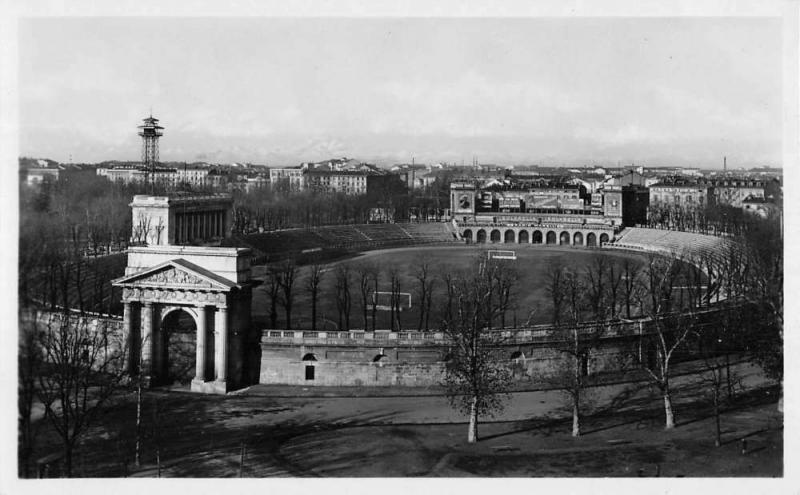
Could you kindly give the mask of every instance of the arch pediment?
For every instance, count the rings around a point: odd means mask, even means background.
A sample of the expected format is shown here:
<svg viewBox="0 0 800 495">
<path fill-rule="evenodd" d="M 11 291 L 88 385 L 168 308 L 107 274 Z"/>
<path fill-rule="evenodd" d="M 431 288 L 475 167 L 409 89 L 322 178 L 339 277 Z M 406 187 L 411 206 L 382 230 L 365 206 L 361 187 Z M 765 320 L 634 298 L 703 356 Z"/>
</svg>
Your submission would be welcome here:
<svg viewBox="0 0 800 495">
<path fill-rule="evenodd" d="M 127 288 L 158 288 L 187 290 L 222 291 L 227 292 L 235 288 L 239 288 L 239 285 L 208 270 L 182 259 L 175 259 L 114 280 L 112 285 Z"/>
</svg>

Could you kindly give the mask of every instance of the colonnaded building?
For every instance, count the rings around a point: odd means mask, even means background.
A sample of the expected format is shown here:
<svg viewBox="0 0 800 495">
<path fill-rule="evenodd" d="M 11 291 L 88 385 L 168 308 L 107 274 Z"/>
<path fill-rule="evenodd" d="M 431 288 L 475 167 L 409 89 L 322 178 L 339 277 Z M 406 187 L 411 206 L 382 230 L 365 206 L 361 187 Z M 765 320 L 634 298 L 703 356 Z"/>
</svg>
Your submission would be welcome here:
<svg viewBox="0 0 800 495">
<path fill-rule="evenodd" d="M 194 243 L 209 243 L 223 238 L 230 231 L 232 202 L 229 195 L 220 194 L 208 196 L 175 195 L 167 197 L 135 196 L 131 204 L 133 219 L 132 245 L 129 249 L 125 276 L 113 281 L 113 285 L 121 288 L 124 307 L 123 328 L 131 349 L 130 363 L 141 363 L 141 370 L 154 384 L 163 383 L 182 371 L 174 368 L 186 362 L 185 354 L 194 355 L 195 372 L 190 388 L 195 391 L 224 393 L 247 382 L 246 367 L 252 356 L 247 355 L 259 339 L 250 323 L 252 290 L 249 249 L 187 245 L 189 239 Z M 185 331 L 187 318 L 189 326 L 194 328 L 194 335 Z"/>
<path fill-rule="evenodd" d="M 450 187 L 450 203 L 452 215 L 460 234 L 467 242 L 488 243 L 545 244 L 599 246 L 613 240 L 623 225 L 623 190 L 619 187 L 610 187 L 595 193 L 589 194 L 577 184 L 568 183 L 543 185 L 514 181 L 502 183 L 493 180 L 487 181 L 453 182 Z"/>
</svg>

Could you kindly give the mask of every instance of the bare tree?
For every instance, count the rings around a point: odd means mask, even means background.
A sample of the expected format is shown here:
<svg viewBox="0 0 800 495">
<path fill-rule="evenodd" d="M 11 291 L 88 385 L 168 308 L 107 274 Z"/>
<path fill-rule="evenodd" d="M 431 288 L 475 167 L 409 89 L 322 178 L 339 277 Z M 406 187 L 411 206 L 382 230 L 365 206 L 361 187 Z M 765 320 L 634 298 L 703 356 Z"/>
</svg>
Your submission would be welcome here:
<svg viewBox="0 0 800 495">
<path fill-rule="evenodd" d="M 376 329 L 377 313 L 377 308 L 378 304 L 377 295 L 379 286 L 380 270 L 379 266 L 375 266 L 371 273 L 371 280 L 373 289 L 372 305 L 371 309 L 372 329 L 373 333 Z"/>
<path fill-rule="evenodd" d="M 551 347 L 565 357 L 545 380 L 566 394 L 570 401 L 573 419 L 572 436 L 576 437 L 581 435 L 581 413 L 587 398 L 585 391 L 589 368 L 589 361 L 591 350 L 599 345 L 605 326 L 601 321 L 590 324 L 583 323 L 585 311 L 591 308 L 587 295 L 585 275 L 565 268 L 561 286 L 564 297 L 565 312 L 559 324 L 554 326 L 550 332 Z"/>
<path fill-rule="evenodd" d="M 606 315 L 606 290 L 608 263 L 608 257 L 604 254 L 599 254 L 595 253 L 592 257 L 591 261 L 586 265 L 585 270 L 587 296 L 595 319 L 604 319 Z"/>
<path fill-rule="evenodd" d="M 126 375 L 125 346 L 108 328 L 101 319 L 98 329 L 91 327 L 85 318 L 78 319 L 65 315 L 51 319 L 39 335 L 39 344 L 43 353 L 44 369 L 38 376 L 38 396 L 44 407 L 46 416 L 62 440 L 66 475 L 71 477 L 73 451 L 77 442 L 103 409 Z"/>
<path fill-rule="evenodd" d="M 416 330 L 420 331 L 429 329 L 430 311 L 432 300 L 433 287 L 435 280 L 431 272 L 431 262 L 427 257 L 422 256 L 416 261 L 417 269 L 416 267 L 415 277 L 419 283 L 418 289 L 420 304 L 418 325 Z"/>
<path fill-rule="evenodd" d="M 630 258 L 626 257 L 622 262 L 621 273 L 622 287 L 626 316 L 629 320 L 632 316 L 631 306 L 638 298 L 637 291 L 640 287 L 639 278 L 641 267 L 640 263 Z"/>
<path fill-rule="evenodd" d="M 624 270 L 614 258 L 609 258 L 607 270 L 608 285 L 607 289 L 608 295 L 607 300 L 610 307 L 610 318 L 616 318 L 618 314 L 618 306 L 620 299 L 623 282 Z"/>
<path fill-rule="evenodd" d="M 356 265 L 355 272 L 356 272 L 363 320 L 363 327 L 365 331 L 369 328 L 368 318 L 370 301 L 371 285 L 373 279 L 376 278 L 376 268 L 370 263 L 362 262 Z"/>
<path fill-rule="evenodd" d="M 338 324 L 340 329 L 345 330 L 350 330 L 350 316 L 352 304 L 352 300 L 350 288 L 350 281 L 351 277 L 349 264 L 345 263 L 339 263 L 335 269 L 335 283 L 337 310 L 339 319 Z"/>
<path fill-rule="evenodd" d="M 27 478 L 30 476 L 30 462 L 37 430 L 32 421 L 32 414 L 34 402 L 36 395 L 36 384 L 38 375 L 42 372 L 42 351 L 40 347 L 41 317 L 34 311 L 20 313 L 18 352 L 18 433 L 19 476 Z"/>
<path fill-rule="evenodd" d="M 152 228 L 152 221 L 151 217 L 143 213 L 139 213 L 133 225 L 132 232 L 132 242 L 139 244 L 147 244 Z"/>
<path fill-rule="evenodd" d="M 560 322 L 565 294 L 563 285 L 564 281 L 563 277 L 565 272 L 563 264 L 556 262 L 549 265 L 545 273 L 546 288 L 547 292 L 551 299 L 553 315 L 553 325 L 558 326 Z"/>
<path fill-rule="evenodd" d="M 162 236 L 166 228 L 162 217 L 159 217 L 157 226 L 155 225 L 154 229 L 156 244 L 160 246 Z"/>
<path fill-rule="evenodd" d="M 694 256 L 687 256 L 686 260 L 687 264 L 683 269 L 685 288 L 683 283 L 679 289 L 679 302 L 678 307 L 681 308 L 687 306 L 683 299 L 684 289 L 688 293 L 688 307 L 698 307 L 702 306 L 705 299 L 703 298 L 706 288 L 707 280 L 702 270 L 702 261 L 698 254 Z"/>
<path fill-rule="evenodd" d="M 502 308 L 499 314 L 502 328 L 506 328 L 506 314 L 508 310 L 512 308 L 513 289 L 518 279 L 518 274 L 505 260 L 497 259 L 497 269 L 492 271 L 492 276 L 497 286 L 497 300 L 498 307 Z M 490 328 L 492 323 L 490 319 Z"/>
<path fill-rule="evenodd" d="M 648 281 L 647 292 L 650 302 L 647 312 L 650 319 L 647 333 L 640 336 L 639 350 L 636 354 L 638 362 L 649 378 L 659 389 L 663 397 L 665 412 L 665 428 L 670 429 L 675 427 L 670 384 L 672 370 L 670 366 L 676 351 L 684 344 L 692 329 L 694 322 L 693 312 L 673 312 L 673 296 L 676 284 L 680 277 L 683 264 L 676 253 L 671 256 L 662 256 L 652 255 L 648 257 L 645 274 Z"/>
<path fill-rule="evenodd" d="M 469 272 L 454 281 L 454 305 L 452 318 L 443 322 L 443 329 L 450 341 L 450 359 L 446 366 L 445 380 L 451 405 L 469 417 L 468 442 L 476 442 L 478 438 L 478 424 L 480 416 L 491 415 L 501 411 L 508 396 L 507 391 L 511 378 L 510 370 L 502 363 L 497 346 L 502 342 L 499 332 L 493 332 L 488 329 L 489 322 L 505 310 L 497 296 L 500 288 L 494 273 L 502 269 L 496 260 L 477 259 Z"/>
<path fill-rule="evenodd" d="M 737 315 L 733 308 L 725 308 L 720 311 L 719 317 L 711 321 L 695 325 L 690 336 L 696 349 L 700 356 L 703 367 L 702 372 L 698 377 L 699 383 L 707 389 L 711 397 L 715 422 L 715 446 L 721 447 L 721 422 L 722 388 L 727 384 L 729 402 L 732 397 L 732 387 L 735 380 L 731 375 L 729 358 L 729 351 L 732 344 L 737 338 L 736 332 L 732 331 L 736 324 Z"/>
<path fill-rule="evenodd" d="M 456 294 L 456 277 L 452 268 L 446 268 L 441 272 L 440 276 L 446 290 L 446 304 L 444 310 L 444 320 L 449 321 L 453 316 L 453 307 Z"/>
<path fill-rule="evenodd" d="M 270 305 L 270 328 L 277 328 L 278 308 L 278 304 L 280 303 L 281 279 L 281 275 L 279 269 L 274 266 L 267 267 L 265 289 Z"/>
<path fill-rule="evenodd" d="M 278 281 L 281 290 L 280 295 L 280 302 L 284 309 L 286 317 L 286 330 L 292 330 L 291 315 L 294 298 L 293 288 L 296 277 L 299 270 L 293 260 L 287 260 L 280 265 Z"/>
<path fill-rule="evenodd" d="M 400 272 L 398 268 L 393 266 L 389 269 L 390 287 L 390 308 L 391 330 L 401 331 L 401 326 L 399 312 L 400 314 L 400 293 L 401 289 L 400 278 Z"/>
<path fill-rule="evenodd" d="M 306 289 L 311 297 L 311 320 L 311 329 L 316 331 L 317 315 L 317 307 L 319 292 L 319 288 L 323 278 L 324 272 L 324 265 L 319 263 L 314 263 L 308 266 L 308 276 L 306 280 Z"/>
</svg>

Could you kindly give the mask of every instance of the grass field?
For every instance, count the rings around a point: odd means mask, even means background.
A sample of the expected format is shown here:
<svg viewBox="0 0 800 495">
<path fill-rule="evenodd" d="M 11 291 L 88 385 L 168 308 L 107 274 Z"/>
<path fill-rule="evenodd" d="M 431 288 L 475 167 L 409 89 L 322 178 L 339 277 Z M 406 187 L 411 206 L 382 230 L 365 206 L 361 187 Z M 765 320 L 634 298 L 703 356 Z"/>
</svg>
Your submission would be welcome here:
<svg viewBox="0 0 800 495">
<path fill-rule="evenodd" d="M 370 262 L 380 267 L 379 291 L 390 291 L 388 271 L 394 266 L 400 269 L 401 291 L 412 294 L 412 309 L 402 313 L 400 318 L 402 330 L 417 331 L 419 323 L 419 283 L 415 278 L 415 273 L 424 258 L 430 261 L 435 276 L 439 279 L 444 272 L 461 270 L 492 246 L 449 246 L 445 247 L 414 247 L 366 252 L 356 257 L 328 265 L 321 287 L 318 309 L 317 329 L 334 330 L 338 328 L 338 314 L 335 301 L 334 274 L 335 264 L 348 263 L 354 270 L 359 263 Z M 510 246 L 499 245 L 498 249 L 514 250 L 518 259 L 503 261 L 510 264 L 517 270 L 519 278 L 514 290 L 515 298 L 514 307 L 506 314 L 506 326 L 545 323 L 552 321 L 552 313 L 546 289 L 546 271 L 549 266 L 559 262 L 571 267 L 580 269 L 591 262 L 593 256 L 604 256 L 618 260 L 625 258 L 644 259 L 640 254 L 615 251 L 603 251 L 556 247 L 530 246 Z M 305 288 L 308 267 L 301 267 L 300 275 L 295 285 L 296 298 L 292 318 L 292 328 L 310 328 L 310 295 Z M 268 322 L 269 302 L 263 285 L 254 291 L 253 304 L 253 316 L 257 325 L 266 326 Z M 430 330 L 436 329 L 442 315 L 445 297 L 445 288 L 440 279 L 434 285 L 433 313 L 430 319 Z M 353 272 L 353 281 L 351 286 L 352 304 L 350 329 L 364 328 L 359 289 Z M 390 329 L 390 311 L 378 311 L 377 329 Z M 285 328 L 285 318 L 283 310 L 279 309 L 278 328 Z M 264 269 L 260 266 L 255 273 L 256 278 L 264 278 Z"/>
</svg>

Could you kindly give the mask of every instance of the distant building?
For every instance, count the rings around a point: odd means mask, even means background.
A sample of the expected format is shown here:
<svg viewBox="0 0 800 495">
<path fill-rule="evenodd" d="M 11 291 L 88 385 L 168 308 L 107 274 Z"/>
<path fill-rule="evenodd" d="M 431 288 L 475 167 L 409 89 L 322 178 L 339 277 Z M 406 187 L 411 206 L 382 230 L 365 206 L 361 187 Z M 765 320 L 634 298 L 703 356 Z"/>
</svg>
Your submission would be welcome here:
<svg viewBox="0 0 800 495">
<path fill-rule="evenodd" d="M 701 183 L 677 180 L 679 181 L 660 182 L 652 185 L 649 189 L 649 204 L 654 205 L 702 206 L 714 201 L 713 186 Z"/>
<path fill-rule="evenodd" d="M 369 174 L 363 172 L 347 171 L 339 171 L 309 170 L 304 173 L 306 188 L 313 191 L 323 193 L 343 193 L 349 195 L 361 195 L 367 193 L 367 178 Z"/>
<path fill-rule="evenodd" d="M 58 168 L 31 168 L 27 170 L 26 184 L 30 186 L 38 185 L 44 182 L 54 182 L 58 180 L 60 171 Z"/>
<path fill-rule="evenodd" d="M 620 186 L 646 186 L 646 177 L 639 171 L 630 169 L 623 172 L 617 179 Z"/>
<path fill-rule="evenodd" d="M 268 177 L 264 175 L 259 174 L 253 177 L 247 177 L 245 180 L 245 189 L 248 193 L 255 190 L 264 189 L 270 186 L 270 181 Z"/>
<path fill-rule="evenodd" d="M 647 212 L 650 196 L 648 188 L 640 185 L 628 185 L 622 187 L 622 210 L 623 224 L 628 227 L 646 224 L 647 220 Z"/>
<path fill-rule="evenodd" d="M 305 184 L 304 185 L 303 169 L 300 167 L 294 167 L 290 168 L 273 168 L 269 169 L 269 180 L 271 188 L 277 188 L 283 186 L 292 191 L 298 191 L 303 189 Z"/>
<path fill-rule="evenodd" d="M 537 180 L 541 184 L 535 185 L 530 180 L 518 181 L 508 179 L 502 182 L 497 180 L 479 181 L 458 181 L 450 184 L 450 210 L 454 219 L 461 223 L 512 223 L 517 222 L 521 224 L 570 223 L 601 225 L 616 228 L 622 225 L 622 189 L 616 186 L 607 186 L 591 195 L 583 185 L 555 181 L 545 184 L 545 179 Z"/>
<path fill-rule="evenodd" d="M 431 168 L 425 165 L 403 164 L 392 168 L 393 172 L 399 175 L 400 179 L 404 182 L 409 190 L 422 189 L 430 186 L 436 181 L 436 176 L 431 174 Z"/>
<path fill-rule="evenodd" d="M 752 197 L 756 198 L 759 197 L 764 198 L 765 194 L 765 182 L 760 180 L 732 177 L 721 177 L 706 182 L 714 186 L 714 195 L 716 203 L 738 207 L 742 207 L 744 199 Z"/>
<path fill-rule="evenodd" d="M 775 204 L 768 202 L 763 196 L 750 196 L 741 201 L 741 207 L 745 213 L 753 214 L 765 218 L 771 215 L 777 208 Z"/>
<path fill-rule="evenodd" d="M 220 176 L 216 175 L 210 178 L 208 169 L 202 168 L 185 168 L 155 167 L 151 170 L 137 165 L 119 165 L 110 167 L 98 167 L 95 174 L 102 176 L 113 182 L 132 183 L 143 183 L 151 179 L 153 183 L 170 187 L 176 187 L 185 184 L 195 187 L 208 187 L 221 184 Z"/>
</svg>

